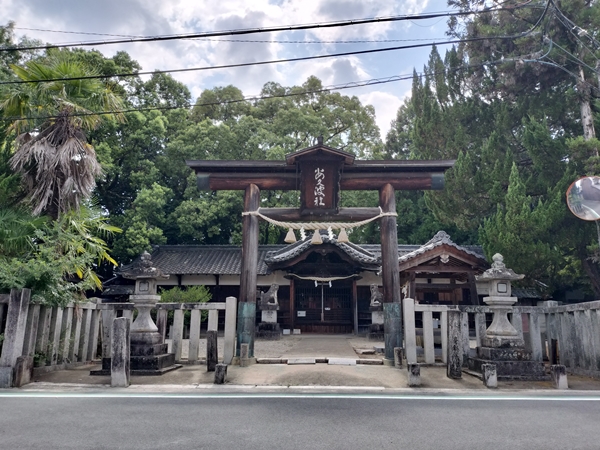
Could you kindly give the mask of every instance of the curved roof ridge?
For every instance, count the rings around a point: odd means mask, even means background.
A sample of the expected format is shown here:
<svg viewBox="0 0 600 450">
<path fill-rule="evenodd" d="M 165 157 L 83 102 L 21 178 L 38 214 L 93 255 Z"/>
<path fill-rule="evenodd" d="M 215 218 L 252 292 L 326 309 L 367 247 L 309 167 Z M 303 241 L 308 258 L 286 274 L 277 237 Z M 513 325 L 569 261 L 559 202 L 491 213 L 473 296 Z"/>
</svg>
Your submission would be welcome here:
<svg viewBox="0 0 600 450">
<path fill-rule="evenodd" d="M 449 234 L 442 230 L 436 233 L 433 238 L 428 241 L 427 243 L 420 247 L 399 257 L 399 262 L 404 262 L 442 245 L 448 245 L 485 261 L 485 256 L 464 246 L 461 246 L 453 242 Z"/>
</svg>

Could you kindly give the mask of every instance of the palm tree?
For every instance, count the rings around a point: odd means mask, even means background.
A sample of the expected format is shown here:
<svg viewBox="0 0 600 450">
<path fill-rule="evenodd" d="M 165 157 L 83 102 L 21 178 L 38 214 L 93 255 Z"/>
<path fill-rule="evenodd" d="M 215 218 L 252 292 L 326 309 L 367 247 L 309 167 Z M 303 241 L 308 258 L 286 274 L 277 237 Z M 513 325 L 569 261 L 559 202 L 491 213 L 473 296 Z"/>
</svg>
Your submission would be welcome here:
<svg viewBox="0 0 600 450">
<path fill-rule="evenodd" d="M 44 59 L 27 61 L 24 66 L 11 65 L 11 69 L 24 83 L 7 85 L 0 93 L 0 109 L 4 117 L 12 121 L 8 131 L 16 133 L 15 152 L 10 161 L 11 168 L 21 175 L 28 202 L 34 215 L 46 214 L 56 220 L 63 213 L 72 209 L 77 209 L 83 200 L 89 198 L 95 186 L 95 180 L 102 172 L 93 147 L 87 142 L 85 132 L 97 128 L 104 118 L 123 120 L 121 99 L 111 90 L 110 85 L 98 78 L 84 78 L 99 74 L 79 61 L 73 53 L 55 50 L 50 52 Z"/>
</svg>

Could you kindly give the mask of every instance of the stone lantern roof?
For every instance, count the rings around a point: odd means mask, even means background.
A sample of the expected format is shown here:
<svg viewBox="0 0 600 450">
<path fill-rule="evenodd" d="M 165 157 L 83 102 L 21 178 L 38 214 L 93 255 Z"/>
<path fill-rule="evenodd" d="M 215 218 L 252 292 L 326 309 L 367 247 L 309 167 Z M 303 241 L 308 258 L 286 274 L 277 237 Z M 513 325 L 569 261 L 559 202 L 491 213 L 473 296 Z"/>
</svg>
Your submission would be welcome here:
<svg viewBox="0 0 600 450">
<path fill-rule="evenodd" d="M 151 258 L 151 256 L 146 250 L 138 260 L 131 264 L 122 268 L 119 272 L 122 277 L 128 279 L 168 279 L 169 275 L 163 273 L 161 269 L 154 267 Z"/>
<path fill-rule="evenodd" d="M 524 274 L 517 274 L 511 269 L 507 269 L 503 261 L 503 256 L 497 252 L 492 258 L 493 262 L 491 268 L 487 270 L 481 275 L 475 278 L 479 281 L 506 280 L 506 281 L 519 280 L 524 278 Z"/>
<path fill-rule="evenodd" d="M 501 254 L 497 253 L 492 257 L 493 261 L 491 268 L 487 270 L 480 276 L 476 277 L 477 281 L 485 281 L 489 282 L 490 288 L 490 297 L 484 298 L 484 302 L 488 303 L 487 299 L 494 297 L 511 297 L 511 282 L 514 280 L 521 280 L 525 276 L 521 274 L 517 274 L 511 269 L 506 268 Z M 516 302 L 517 298 L 514 298 L 514 302 Z"/>
</svg>

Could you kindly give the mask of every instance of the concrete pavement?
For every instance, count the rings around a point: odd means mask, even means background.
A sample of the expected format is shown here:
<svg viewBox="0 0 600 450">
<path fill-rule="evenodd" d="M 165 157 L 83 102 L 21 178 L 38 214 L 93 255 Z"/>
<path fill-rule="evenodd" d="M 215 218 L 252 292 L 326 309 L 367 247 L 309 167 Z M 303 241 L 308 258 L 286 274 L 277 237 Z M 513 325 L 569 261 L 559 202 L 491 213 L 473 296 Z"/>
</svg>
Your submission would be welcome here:
<svg viewBox="0 0 600 450">
<path fill-rule="evenodd" d="M 252 364 L 246 368 L 231 364 L 228 368 L 226 387 L 252 387 L 281 389 L 288 388 L 368 390 L 389 391 L 408 388 L 408 377 L 406 365 L 401 369 L 381 364 L 382 354 L 377 351 L 383 344 L 350 335 L 306 335 L 302 336 L 285 336 L 279 341 L 256 341 L 255 354 L 259 361 L 268 359 L 284 361 L 305 358 L 322 361 L 332 358 L 341 359 L 342 365 L 333 365 L 325 363 L 301 364 Z M 34 382 L 22 388 L 26 390 L 76 387 L 81 388 L 88 387 L 103 388 L 110 385 L 110 376 L 89 376 L 90 371 L 98 365 L 88 365 L 70 369 L 34 375 Z M 206 372 L 206 365 L 185 365 L 179 369 L 160 376 L 131 376 L 131 386 L 164 388 L 177 386 L 193 388 L 214 386 L 214 372 Z M 447 378 L 445 365 L 421 366 L 421 387 L 410 389 L 415 391 L 440 390 L 454 390 L 480 392 L 489 391 L 478 378 L 464 373 L 462 379 L 454 380 Z M 551 382 L 499 381 L 498 390 L 532 390 L 557 392 Z M 570 390 L 593 391 L 600 393 L 600 380 L 572 375 L 568 376 Z M 358 361 L 358 365 L 343 365 L 343 360 Z M 370 364 L 359 364 L 364 361 Z"/>
</svg>

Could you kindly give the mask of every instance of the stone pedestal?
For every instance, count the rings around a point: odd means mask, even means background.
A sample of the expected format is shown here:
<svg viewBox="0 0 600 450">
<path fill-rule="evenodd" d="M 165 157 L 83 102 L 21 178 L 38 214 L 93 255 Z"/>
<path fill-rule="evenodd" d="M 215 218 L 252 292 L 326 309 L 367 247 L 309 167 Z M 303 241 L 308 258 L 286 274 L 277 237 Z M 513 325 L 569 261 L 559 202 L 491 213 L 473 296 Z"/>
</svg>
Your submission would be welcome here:
<svg viewBox="0 0 600 450">
<path fill-rule="evenodd" d="M 369 330 L 368 337 L 367 335 L 369 341 L 384 341 L 384 321 L 383 304 L 378 304 L 380 305 L 370 306 L 369 309 L 371 312 L 371 324 Z"/>
<path fill-rule="evenodd" d="M 259 303 L 259 308 L 261 311 L 261 321 L 257 327 L 257 337 L 270 340 L 279 340 L 281 337 L 281 331 L 280 326 L 277 322 L 277 312 L 279 309 L 279 304 Z"/>
<path fill-rule="evenodd" d="M 164 343 L 156 325 L 150 315 L 150 311 L 160 299 L 160 295 L 151 295 L 137 294 L 130 296 L 130 300 L 135 304 L 138 314 L 130 329 L 131 343 L 131 347 L 130 366 L 132 375 L 161 375 L 182 366 L 175 364 L 175 354 L 171 353 L 167 353 L 167 344 Z"/>
<path fill-rule="evenodd" d="M 542 362 L 532 360 L 531 352 L 525 350 L 524 345 L 520 345 L 522 341 L 508 342 L 501 347 L 477 347 L 477 358 L 469 358 L 468 363 L 469 369 L 480 373 L 484 373 L 484 366 L 487 364 L 495 365 L 497 378 L 499 380 L 547 380 L 548 378 L 544 366 Z"/>
</svg>

